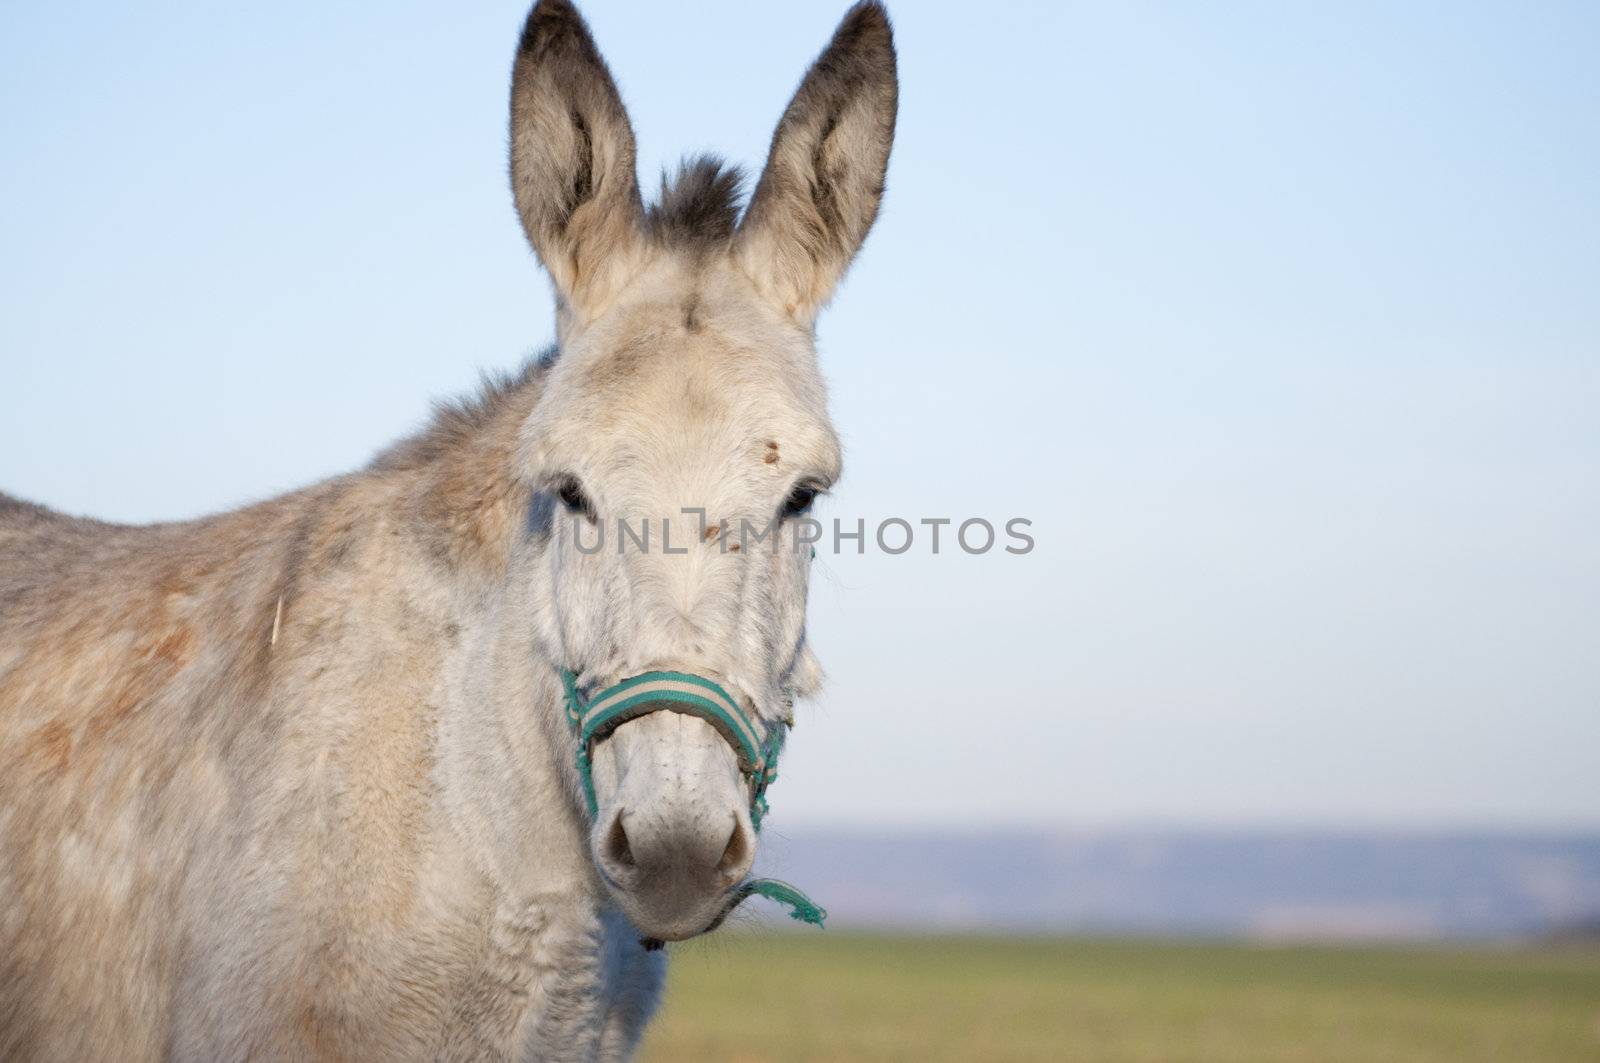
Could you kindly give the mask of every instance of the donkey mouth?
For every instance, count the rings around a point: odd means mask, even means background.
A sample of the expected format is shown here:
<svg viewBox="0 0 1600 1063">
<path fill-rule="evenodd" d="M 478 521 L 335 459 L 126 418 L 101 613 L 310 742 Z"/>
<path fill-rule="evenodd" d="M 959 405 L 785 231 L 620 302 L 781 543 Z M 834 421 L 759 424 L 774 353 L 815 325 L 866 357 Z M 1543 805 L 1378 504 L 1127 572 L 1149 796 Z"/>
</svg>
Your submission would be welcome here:
<svg viewBox="0 0 1600 1063">
<path fill-rule="evenodd" d="M 715 895 L 687 901 L 674 898 L 663 899 L 613 887 L 612 895 L 629 921 L 647 940 L 670 941 L 686 940 L 715 930 L 743 897 L 737 887 L 726 889 Z"/>
</svg>

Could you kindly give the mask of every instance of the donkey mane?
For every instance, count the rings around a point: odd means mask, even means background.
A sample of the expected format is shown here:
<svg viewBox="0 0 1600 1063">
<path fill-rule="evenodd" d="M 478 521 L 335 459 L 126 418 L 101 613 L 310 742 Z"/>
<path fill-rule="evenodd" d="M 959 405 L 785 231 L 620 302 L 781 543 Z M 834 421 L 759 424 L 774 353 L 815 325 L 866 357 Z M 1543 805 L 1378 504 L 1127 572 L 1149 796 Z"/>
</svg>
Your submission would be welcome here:
<svg viewBox="0 0 1600 1063">
<path fill-rule="evenodd" d="M 663 171 L 660 198 L 646 211 L 646 224 L 652 237 L 665 246 L 690 251 L 708 250 L 727 244 L 732 238 L 742 209 L 744 176 L 742 170 L 709 153 L 682 160 L 671 180 Z"/>
<path fill-rule="evenodd" d="M 367 467 L 372 472 L 402 472 L 429 465 L 471 443 L 489 425 L 508 410 L 516 396 L 536 384 L 559 355 L 559 347 L 552 345 L 529 359 L 512 371 L 484 371 L 478 392 L 466 396 L 433 400 L 431 420 L 418 431 L 390 444 L 376 454 Z"/>
</svg>

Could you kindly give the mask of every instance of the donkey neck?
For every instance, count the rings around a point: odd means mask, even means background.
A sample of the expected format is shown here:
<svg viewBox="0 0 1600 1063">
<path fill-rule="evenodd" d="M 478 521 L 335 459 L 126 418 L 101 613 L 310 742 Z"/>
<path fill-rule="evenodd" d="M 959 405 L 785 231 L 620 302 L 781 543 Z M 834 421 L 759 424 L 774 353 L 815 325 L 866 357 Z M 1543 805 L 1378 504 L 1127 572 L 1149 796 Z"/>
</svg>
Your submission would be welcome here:
<svg viewBox="0 0 1600 1063">
<path fill-rule="evenodd" d="M 508 898 L 562 894 L 600 895 L 579 810 L 563 761 L 570 755 L 558 668 L 544 634 L 551 598 L 545 540 L 530 523 L 532 490 L 518 470 L 519 437 L 556 354 L 553 349 L 514 375 L 489 381 L 477 399 L 441 407 L 428 429 L 388 450 L 373 463 L 374 474 L 403 478 L 402 503 L 413 534 L 429 558 L 449 601 L 451 644 L 440 660 L 437 682 L 437 787 L 446 820 L 464 843 L 472 862 Z"/>
</svg>

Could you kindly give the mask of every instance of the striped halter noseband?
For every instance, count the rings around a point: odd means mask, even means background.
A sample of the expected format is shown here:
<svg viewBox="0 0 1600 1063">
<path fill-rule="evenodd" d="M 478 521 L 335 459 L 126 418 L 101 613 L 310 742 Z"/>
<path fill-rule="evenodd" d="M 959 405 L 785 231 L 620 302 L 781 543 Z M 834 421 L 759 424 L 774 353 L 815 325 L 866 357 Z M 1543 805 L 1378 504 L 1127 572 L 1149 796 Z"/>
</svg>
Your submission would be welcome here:
<svg viewBox="0 0 1600 1063">
<path fill-rule="evenodd" d="M 597 745 L 625 723 L 656 711 L 670 711 L 698 717 L 712 726 L 732 748 L 749 789 L 751 825 L 757 832 L 767 811 L 766 790 L 777 777 L 777 762 L 791 721 L 772 723 L 743 708 L 739 700 L 710 678 L 677 671 L 650 671 L 620 681 L 585 698 L 572 671 L 562 668 L 566 715 L 577 744 L 576 762 L 588 811 L 593 818 L 599 811 L 592 776 L 592 752 Z M 733 891 L 721 918 L 749 896 L 760 895 L 791 907 L 791 918 L 821 926 L 827 913 L 793 885 L 772 879 L 749 879 Z"/>
<path fill-rule="evenodd" d="M 592 776 L 592 749 L 626 722 L 657 711 L 671 711 L 698 717 L 710 724 L 733 749 L 750 791 L 752 826 L 758 831 L 767 807 L 764 792 L 777 775 L 776 765 L 790 723 L 769 723 L 752 712 L 747 712 L 721 685 L 705 677 L 677 671 L 650 671 L 624 680 L 584 699 L 572 671 L 562 670 L 567 718 L 578 742 L 577 764 L 590 816 L 598 811 Z"/>
</svg>

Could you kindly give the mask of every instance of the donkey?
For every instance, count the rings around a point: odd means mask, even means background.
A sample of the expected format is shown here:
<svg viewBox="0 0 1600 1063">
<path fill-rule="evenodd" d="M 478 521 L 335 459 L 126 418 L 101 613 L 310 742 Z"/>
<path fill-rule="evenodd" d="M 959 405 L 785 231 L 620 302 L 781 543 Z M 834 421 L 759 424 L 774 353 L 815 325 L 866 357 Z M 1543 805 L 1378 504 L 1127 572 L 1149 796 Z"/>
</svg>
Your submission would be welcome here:
<svg viewBox="0 0 1600 1063">
<path fill-rule="evenodd" d="M 709 157 L 686 162 L 647 209 L 637 186 L 634 137 L 617 89 L 581 17 L 567 0 L 538 0 L 519 39 L 510 92 L 510 177 L 519 218 L 556 291 L 557 347 L 471 400 L 441 407 L 424 431 L 385 450 L 366 468 L 257 505 L 191 522 L 132 527 L 70 517 L 0 496 L 0 1060 L 626 1059 L 655 1007 L 666 964 L 660 945 L 711 929 L 740 895 L 756 853 L 751 794 L 764 787 L 718 720 L 781 736 L 793 697 L 814 693 L 821 676 L 804 634 L 809 556 L 780 535 L 729 543 L 730 521 L 789 528 L 841 471 L 813 343 L 814 321 L 875 221 L 897 113 L 896 62 L 888 16 L 876 2 L 851 8 L 779 121 L 764 170 L 741 216 L 738 173 Z M 677 711 L 671 688 L 588 738 L 580 773 L 572 727 L 601 692 L 639 674 L 685 676 L 720 695 L 717 711 Z M 586 549 L 582 536 L 600 520 L 629 519 L 635 527 L 703 510 L 703 533 L 670 549 Z"/>
</svg>

